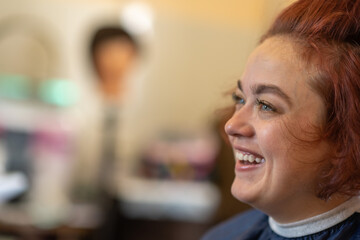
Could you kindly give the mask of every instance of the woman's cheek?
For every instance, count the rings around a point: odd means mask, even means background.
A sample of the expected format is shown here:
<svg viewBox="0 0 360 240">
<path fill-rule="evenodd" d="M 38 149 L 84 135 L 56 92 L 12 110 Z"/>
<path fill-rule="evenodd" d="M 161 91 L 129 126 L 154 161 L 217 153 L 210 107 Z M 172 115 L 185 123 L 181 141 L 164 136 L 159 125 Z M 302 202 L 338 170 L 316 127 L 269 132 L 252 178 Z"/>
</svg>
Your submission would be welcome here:
<svg viewBox="0 0 360 240">
<path fill-rule="evenodd" d="M 258 132 L 259 134 L 257 140 L 258 138 L 258 143 L 264 154 L 268 152 L 272 152 L 279 148 L 279 147 L 282 148 L 287 145 L 288 140 L 286 136 L 284 136 L 284 131 L 282 131 L 280 126 L 279 126 L 278 122 L 273 122 L 275 123 L 270 123 L 263 126 Z"/>
</svg>

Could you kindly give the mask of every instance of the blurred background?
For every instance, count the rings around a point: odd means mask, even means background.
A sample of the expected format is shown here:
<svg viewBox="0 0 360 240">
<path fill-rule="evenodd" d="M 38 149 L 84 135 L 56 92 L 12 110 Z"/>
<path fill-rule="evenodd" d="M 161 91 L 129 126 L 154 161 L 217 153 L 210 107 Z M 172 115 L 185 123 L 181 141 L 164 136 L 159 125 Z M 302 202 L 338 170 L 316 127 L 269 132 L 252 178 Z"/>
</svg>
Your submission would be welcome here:
<svg viewBox="0 0 360 240">
<path fill-rule="evenodd" d="M 198 239 L 211 226 L 248 208 L 230 195 L 234 167 L 231 150 L 221 134 L 226 115 L 220 110 L 232 103 L 226 93 L 234 87 L 242 72 L 247 57 L 254 48 L 276 14 L 291 1 L 287 0 L 230 0 L 225 2 L 217 0 L 182 1 L 156 0 L 138 1 L 122 0 L 0 0 L 0 239 L 169 239 Z"/>
</svg>

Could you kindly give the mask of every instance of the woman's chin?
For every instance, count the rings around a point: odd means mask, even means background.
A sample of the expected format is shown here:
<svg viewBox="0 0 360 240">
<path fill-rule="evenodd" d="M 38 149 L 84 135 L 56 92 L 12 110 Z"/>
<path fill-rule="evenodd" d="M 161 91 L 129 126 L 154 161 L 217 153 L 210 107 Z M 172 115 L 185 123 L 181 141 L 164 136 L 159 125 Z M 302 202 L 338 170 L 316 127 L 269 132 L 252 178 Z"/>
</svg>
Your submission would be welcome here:
<svg viewBox="0 0 360 240">
<path fill-rule="evenodd" d="M 253 206 L 254 203 L 256 203 L 257 195 L 255 191 L 250 191 L 256 189 L 251 189 L 244 184 L 238 179 L 235 176 L 235 178 L 232 185 L 231 190 L 232 195 L 237 199 L 242 202 Z"/>
</svg>

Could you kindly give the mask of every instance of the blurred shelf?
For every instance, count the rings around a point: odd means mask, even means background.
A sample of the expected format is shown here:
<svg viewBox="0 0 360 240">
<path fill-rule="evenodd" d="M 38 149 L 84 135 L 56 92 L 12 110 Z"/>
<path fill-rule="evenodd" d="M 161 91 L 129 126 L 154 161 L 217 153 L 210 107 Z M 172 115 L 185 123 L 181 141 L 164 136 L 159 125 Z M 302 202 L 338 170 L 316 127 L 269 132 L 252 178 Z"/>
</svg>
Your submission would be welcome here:
<svg viewBox="0 0 360 240">
<path fill-rule="evenodd" d="M 16 130 L 20 131 L 31 132 L 37 124 L 40 119 L 43 115 L 43 109 L 40 105 L 33 102 L 17 101 L 13 101 L 1 99 L 0 104 L 0 121 L 1 127 L 4 127 L 8 129 Z"/>
<path fill-rule="evenodd" d="M 152 180 L 132 177 L 123 178 L 119 181 L 120 185 L 118 192 L 122 211 L 129 216 L 137 218 L 162 219 L 168 219 L 199 222 L 206 222 L 212 217 L 217 208 L 220 201 L 220 194 L 218 188 L 213 184 L 209 182 L 159 180 Z"/>
<path fill-rule="evenodd" d="M 95 227 L 86 227 L 76 226 L 66 223 L 60 224 L 53 227 L 41 227 L 35 224 L 29 214 L 25 205 L 17 204 L 5 204 L 0 206 L 0 240 L 3 234 L 8 235 L 12 237 L 11 239 L 24 240 L 35 240 L 58 239 L 64 239 L 83 240 L 92 239 L 91 237 L 93 233 L 96 229 Z"/>
</svg>

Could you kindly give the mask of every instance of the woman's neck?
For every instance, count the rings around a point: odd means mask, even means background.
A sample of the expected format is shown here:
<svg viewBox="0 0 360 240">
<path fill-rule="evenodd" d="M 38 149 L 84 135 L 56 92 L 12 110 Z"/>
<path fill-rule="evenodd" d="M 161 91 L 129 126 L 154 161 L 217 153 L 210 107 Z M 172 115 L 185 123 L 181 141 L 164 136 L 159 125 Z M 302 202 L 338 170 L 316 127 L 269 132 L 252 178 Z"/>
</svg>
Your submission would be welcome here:
<svg viewBox="0 0 360 240">
<path fill-rule="evenodd" d="M 278 209 L 273 209 L 268 212 L 268 215 L 274 219 L 277 222 L 282 224 L 295 222 L 309 218 L 329 211 L 335 208 L 351 198 L 347 196 L 335 195 L 327 200 L 323 200 L 314 196 L 307 199 L 298 199 L 292 203 L 288 203 L 283 205 L 280 205 Z"/>
<path fill-rule="evenodd" d="M 360 197 L 353 197 L 347 201 L 328 211 L 309 218 L 303 219 L 299 221 L 284 224 L 276 221 L 270 217 L 269 222 L 271 229 L 276 233 L 281 236 L 289 238 L 293 238 L 312 234 L 317 233 L 330 228 L 344 221 L 352 216 L 356 212 L 360 210 Z"/>
</svg>

